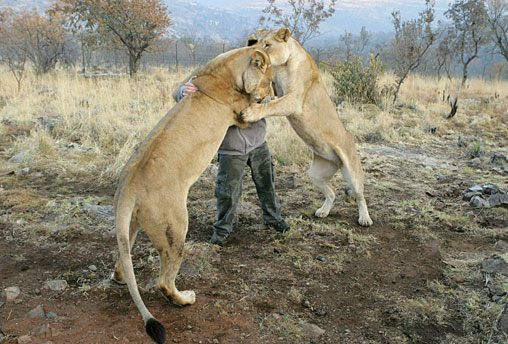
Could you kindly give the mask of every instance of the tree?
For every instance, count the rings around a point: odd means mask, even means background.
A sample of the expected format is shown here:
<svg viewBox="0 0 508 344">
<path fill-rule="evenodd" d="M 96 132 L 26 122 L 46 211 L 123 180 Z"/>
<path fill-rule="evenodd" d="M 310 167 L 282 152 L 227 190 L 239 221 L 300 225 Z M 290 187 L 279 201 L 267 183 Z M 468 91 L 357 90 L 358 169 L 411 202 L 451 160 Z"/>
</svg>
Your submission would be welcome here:
<svg viewBox="0 0 508 344">
<path fill-rule="evenodd" d="M 454 3 L 450 4 L 448 9 L 444 14 L 452 23 L 454 30 L 454 39 L 452 43 L 453 48 L 458 56 L 458 60 L 462 65 L 463 69 L 463 73 L 461 85 L 464 86 L 468 77 L 468 67 L 471 62 L 479 56 L 480 49 L 487 41 L 487 36 L 486 32 L 487 24 L 487 14 L 485 4 L 485 0 L 455 0 Z"/>
<path fill-rule="evenodd" d="M 396 102 L 401 85 L 412 70 L 413 72 L 421 63 L 422 59 L 433 43 L 436 37 L 436 33 L 431 26 L 434 20 L 434 0 L 425 0 L 426 8 L 420 13 L 418 18 L 407 21 L 402 21 L 399 10 L 392 13 L 392 19 L 395 31 L 395 36 L 391 43 L 391 50 L 394 60 L 394 71 L 397 78 L 393 101 Z"/>
<path fill-rule="evenodd" d="M 116 45 L 123 46 L 127 51 L 129 58 L 129 72 L 131 77 L 136 75 L 143 53 L 153 46 L 166 32 L 170 24 L 167 8 L 160 0 L 60 0 L 65 12 L 72 18 L 71 22 L 75 25 L 80 25 L 84 24 L 87 29 L 91 29 L 98 34 L 99 38 L 102 42 L 112 42 Z"/>
<path fill-rule="evenodd" d="M 13 75 L 17 83 L 18 91 L 21 89 L 21 81 L 24 74 L 27 57 L 25 46 L 23 42 L 23 29 L 13 12 L 10 8 L 9 8 L 4 11 L 0 12 L 0 62 L 5 63 Z"/>
<path fill-rule="evenodd" d="M 48 10 L 45 15 L 41 15 L 34 10 L 30 12 L 25 11 L 15 15 L 12 10 L 3 11 L 2 20 L 2 34 L 0 40 L 2 47 L 2 52 L 3 59 L 9 66 L 16 78 L 19 88 L 26 61 L 28 60 L 32 63 L 37 74 L 46 73 L 54 68 L 64 52 L 66 30 L 64 29 L 61 15 Z"/>
<path fill-rule="evenodd" d="M 340 35 L 339 39 L 342 45 L 344 52 L 344 60 L 349 61 L 353 58 L 361 57 L 365 48 L 368 44 L 371 38 L 371 34 L 367 31 L 365 27 L 362 27 L 359 36 L 354 36 L 352 33 L 345 30 L 343 35 Z"/>
<path fill-rule="evenodd" d="M 276 0 L 267 0 L 268 6 L 261 12 L 263 13 L 259 19 L 260 25 L 265 25 L 274 28 L 286 27 L 290 29 L 292 37 L 296 39 L 302 46 L 308 41 L 320 34 L 319 27 L 323 21 L 332 16 L 335 11 L 335 4 L 337 0 L 330 0 L 327 8 L 323 0 L 287 0 L 288 8 L 283 8 L 276 6 Z"/>
<path fill-rule="evenodd" d="M 487 5 L 487 11 L 488 21 L 492 34 L 492 38 L 501 55 L 508 61 L 508 3 L 504 0 L 488 0 Z"/>
<path fill-rule="evenodd" d="M 31 12 L 23 12 L 19 17 L 20 24 L 23 28 L 23 40 L 28 58 L 33 64 L 37 74 L 43 74 L 55 68 L 57 63 L 64 52 L 66 30 L 63 26 L 63 18 L 59 13 L 55 13 L 51 11 L 47 11 L 45 16 L 41 16 L 34 10 Z"/>
<path fill-rule="evenodd" d="M 454 33 L 452 27 L 445 27 L 441 32 L 441 37 L 437 45 L 432 54 L 431 60 L 432 59 L 436 68 L 436 72 L 438 80 L 438 82 L 441 78 L 441 73 L 443 68 L 449 80 L 451 80 L 451 67 L 453 63 L 454 59 L 454 52 L 451 43 L 454 38 Z"/>
</svg>

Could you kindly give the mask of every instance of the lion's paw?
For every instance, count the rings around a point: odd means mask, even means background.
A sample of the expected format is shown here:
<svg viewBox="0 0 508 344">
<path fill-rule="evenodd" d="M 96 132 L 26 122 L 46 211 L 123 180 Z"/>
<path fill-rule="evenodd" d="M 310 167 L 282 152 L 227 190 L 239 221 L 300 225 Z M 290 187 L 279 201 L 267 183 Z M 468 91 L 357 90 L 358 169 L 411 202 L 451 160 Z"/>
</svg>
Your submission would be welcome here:
<svg viewBox="0 0 508 344">
<path fill-rule="evenodd" d="M 322 207 L 316 210 L 315 215 L 316 217 L 323 218 L 328 216 L 330 209 L 327 208 L 329 207 L 322 206 Z"/>
<path fill-rule="evenodd" d="M 119 285 L 126 285 L 126 283 L 123 277 L 117 276 L 117 274 L 116 272 L 112 272 L 112 274 L 110 276 L 110 280 Z"/>
<path fill-rule="evenodd" d="M 252 105 L 245 109 L 240 113 L 240 117 L 242 121 L 248 123 L 252 123 L 257 121 L 261 119 L 259 115 L 260 111 L 260 105 L 258 104 L 252 104 Z"/>
<path fill-rule="evenodd" d="M 373 223 L 373 222 L 370 217 L 371 216 L 365 215 L 367 216 L 360 216 L 358 220 L 358 223 L 362 226 L 367 227 L 372 225 Z"/>
<path fill-rule="evenodd" d="M 194 291 L 190 290 L 180 291 L 179 299 L 177 303 L 180 305 L 191 305 L 195 303 L 196 299 L 196 295 Z"/>
</svg>

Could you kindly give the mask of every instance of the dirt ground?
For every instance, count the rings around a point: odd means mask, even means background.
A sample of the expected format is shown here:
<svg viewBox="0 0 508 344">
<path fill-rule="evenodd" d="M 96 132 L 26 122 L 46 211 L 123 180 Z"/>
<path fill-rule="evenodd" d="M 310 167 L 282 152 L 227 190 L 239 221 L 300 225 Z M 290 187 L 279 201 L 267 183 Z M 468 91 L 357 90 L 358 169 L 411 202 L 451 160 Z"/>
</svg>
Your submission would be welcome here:
<svg viewBox="0 0 508 344">
<path fill-rule="evenodd" d="M 190 221 L 185 258 L 177 280 L 178 289 L 193 289 L 198 297 L 193 306 L 178 307 L 165 300 L 153 287 L 158 269 L 158 255 L 144 234 L 140 234 L 133 251 L 137 280 L 147 307 L 166 327 L 170 343 L 488 343 L 496 320 L 504 306 L 506 296 L 493 297 L 487 288 L 489 283 L 507 287 L 506 276 L 488 276 L 481 271 L 481 261 L 495 253 L 504 255 L 503 240 L 507 240 L 508 212 L 502 208 L 472 208 L 462 197 L 462 192 L 471 186 L 491 182 L 507 189 L 507 177 L 492 170 L 488 154 L 495 152 L 506 154 L 506 138 L 500 138 L 497 146 L 485 146 L 485 154 L 473 166 L 461 136 L 441 134 L 422 143 L 399 144 L 362 144 L 360 148 L 366 176 L 366 195 L 374 225 L 368 229 L 357 226 L 357 205 L 344 194 L 345 183 L 339 174 L 334 181 L 338 196 L 330 216 L 321 220 L 312 215 L 322 202 L 322 197 L 311 184 L 304 167 L 277 167 L 277 189 L 285 216 L 293 229 L 282 235 L 263 226 L 254 186 L 247 172 L 235 231 L 223 248 L 207 244 L 215 214 L 213 171 L 205 173 L 191 189 L 188 205 Z M 32 343 L 150 343 L 137 310 L 126 288 L 109 283 L 109 279 L 117 254 L 112 218 L 97 216 L 87 210 L 85 205 L 113 205 L 114 186 L 105 187 L 48 174 L 41 170 L 19 175 L 6 173 L 0 177 L 0 289 L 16 286 L 22 291 L 14 302 L 5 302 L 5 291 L 0 299 L 0 342 L 11 343 L 21 342 L 29 336 Z M 45 287 L 45 281 L 64 279 L 69 285 L 64 291 L 53 291 Z M 27 312 L 42 304 L 46 316 L 31 318 Z M 317 335 L 308 324 L 316 325 L 323 331 Z"/>
</svg>

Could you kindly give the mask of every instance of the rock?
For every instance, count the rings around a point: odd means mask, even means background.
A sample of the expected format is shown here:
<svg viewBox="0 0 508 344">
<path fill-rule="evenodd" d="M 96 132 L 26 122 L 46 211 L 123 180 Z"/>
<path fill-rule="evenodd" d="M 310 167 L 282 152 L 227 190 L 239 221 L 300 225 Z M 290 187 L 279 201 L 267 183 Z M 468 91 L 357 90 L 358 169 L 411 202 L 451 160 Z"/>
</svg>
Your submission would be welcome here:
<svg viewBox="0 0 508 344">
<path fill-rule="evenodd" d="M 470 205 L 475 208 L 481 208 L 487 206 L 487 201 L 485 200 L 479 196 L 473 196 L 470 200 Z"/>
<path fill-rule="evenodd" d="M 49 325 L 50 324 L 44 324 L 37 328 L 37 329 L 35 332 L 35 336 L 39 337 L 46 338 L 52 337 L 52 331 Z"/>
<path fill-rule="evenodd" d="M 482 265 L 482 270 L 487 273 L 494 274 L 492 273 L 497 273 L 501 274 L 505 276 L 508 276 L 508 263 L 501 257 L 495 254 L 494 255 L 490 257 L 483 260 Z"/>
<path fill-rule="evenodd" d="M 482 185 L 482 190 L 483 194 L 486 194 L 491 195 L 497 193 L 502 192 L 497 184 L 489 183 L 487 184 Z"/>
<path fill-rule="evenodd" d="M 480 158 L 474 158 L 472 159 L 468 162 L 469 167 L 470 166 L 475 167 L 480 167 L 482 164 L 482 162 Z"/>
<path fill-rule="evenodd" d="M 43 177 L 44 175 L 44 174 L 40 172 L 36 172 L 32 177 L 35 179 L 38 179 Z"/>
<path fill-rule="evenodd" d="M 42 116 L 31 122 L 32 125 L 38 127 L 42 128 L 47 129 L 51 131 L 59 124 L 63 123 L 63 120 L 62 120 L 58 118 L 43 116 Z M 40 91 L 44 93 L 47 92 L 51 92 L 52 94 L 56 94 L 56 92 L 55 91 L 51 91 L 47 90 L 49 91 Z"/>
<path fill-rule="evenodd" d="M 15 175 L 22 176 L 20 175 L 25 175 L 29 174 L 30 170 L 30 168 L 24 168 L 20 170 L 16 170 L 15 173 L 14 171 Z"/>
<path fill-rule="evenodd" d="M 483 187 L 480 185 L 476 185 L 478 186 L 474 186 L 467 189 L 466 192 L 483 193 Z"/>
<path fill-rule="evenodd" d="M 20 152 L 10 158 L 8 161 L 8 163 L 17 163 L 23 160 L 26 154 L 26 152 Z"/>
<path fill-rule="evenodd" d="M 508 163 L 508 157 L 505 156 L 505 155 L 498 153 L 494 153 L 491 155 L 490 162 L 492 164 L 500 165 Z"/>
<path fill-rule="evenodd" d="M 508 335 L 508 314 L 502 314 L 498 321 L 497 325 L 497 329 L 502 332 L 506 335 Z"/>
<path fill-rule="evenodd" d="M 496 242 L 495 247 L 502 250 L 508 251 L 508 243 L 505 242 L 501 240 L 500 240 Z"/>
<path fill-rule="evenodd" d="M 504 193 L 495 193 L 489 197 L 488 202 L 490 207 L 501 207 L 508 208 L 508 194 Z"/>
<path fill-rule="evenodd" d="M 97 269 L 98 268 L 94 265 L 91 265 L 87 268 L 92 271 L 96 271 Z"/>
<path fill-rule="evenodd" d="M 497 296 L 502 296 L 506 295 L 506 292 L 503 287 L 502 287 L 498 285 L 489 285 L 488 288 L 490 297 Z"/>
<path fill-rule="evenodd" d="M 64 280 L 52 280 L 45 283 L 45 288 L 48 288 L 53 291 L 61 291 L 65 290 L 68 286 L 67 282 Z"/>
<path fill-rule="evenodd" d="M 3 290 L 6 298 L 6 302 L 12 302 L 20 295 L 20 291 L 21 292 L 19 287 L 9 287 Z"/>
<path fill-rule="evenodd" d="M 46 314 L 46 318 L 50 319 L 54 319 L 58 318 L 58 315 L 55 314 L 57 313 L 49 312 Z"/>
<path fill-rule="evenodd" d="M 483 194 L 480 192 L 469 192 L 467 191 L 463 193 L 463 198 L 462 196 L 463 201 L 470 201 L 472 197 L 476 196 L 480 196 Z"/>
<path fill-rule="evenodd" d="M 496 168 L 492 168 L 492 172 L 493 171 L 501 175 L 508 175 L 508 164 L 506 165 L 505 165 L 501 167 L 497 168 L 496 166 Z"/>
<path fill-rule="evenodd" d="M 108 206 L 94 205 L 88 204 L 83 207 L 90 215 L 91 215 L 97 218 L 104 219 L 110 219 L 112 220 L 114 216 L 114 207 L 112 206 Z"/>
<path fill-rule="evenodd" d="M 218 167 L 214 164 L 210 164 L 206 170 L 206 172 L 205 170 L 206 175 L 216 178 L 218 174 Z"/>
<path fill-rule="evenodd" d="M 325 262 L 327 261 L 325 257 L 321 256 L 317 256 L 316 258 L 318 261 Z"/>
<path fill-rule="evenodd" d="M 326 332 L 325 331 L 316 325 L 308 323 L 304 323 L 300 325 L 302 330 L 306 335 L 307 336 L 311 338 L 317 338 L 324 334 Z"/>
<path fill-rule="evenodd" d="M 27 335 L 24 335 L 17 338 L 17 343 L 20 344 L 25 344 L 30 343 L 32 342 L 31 337 Z"/>
<path fill-rule="evenodd" d="M 45 318 L 45 313 L 43 308 L 42 305 L 38 305 L 38 306 L 28 312 L 27 315 L 28 318 Z"/>
<path fill-rule="evenodd" d="M 57 319 L 58 317 L 56 313 L 52 312 L 48 312 L 46 315 L 46 318 L 51 319 Z"/>
</svg>

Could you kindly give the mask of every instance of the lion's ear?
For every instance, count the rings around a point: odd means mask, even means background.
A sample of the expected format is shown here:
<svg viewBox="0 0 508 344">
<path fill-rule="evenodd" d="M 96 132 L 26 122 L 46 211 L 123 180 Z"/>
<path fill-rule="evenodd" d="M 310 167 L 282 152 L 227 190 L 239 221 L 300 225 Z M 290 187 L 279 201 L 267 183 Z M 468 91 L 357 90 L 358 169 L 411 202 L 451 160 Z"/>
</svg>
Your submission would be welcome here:
<svg viewBox="0 0 508 344">
<path fill-rule="evenodd" d="M 251 62 L 256 68 L 260 69 L 263 73 L 266 71 L 268 63 L 268 57 L 261 51 L 256 49 L 253 54 L 252 57 Z"/>
<path fill-rule="evenodd" d="M 257 43 L 258 41 L 255 35 L 256 34 L 251 34 L 248 39 L 247 42 L 247 46 L 251 46 Z"/>
<path fill-rule="evenodd" d="M 289 29 L 287 28 L 282 28 L 280 29 L 279 29 L 275 36 L 276 39 L 281 42 L 287 42 L 289 39 L 291 35 L 291 33 Z"/>
</svg>

